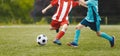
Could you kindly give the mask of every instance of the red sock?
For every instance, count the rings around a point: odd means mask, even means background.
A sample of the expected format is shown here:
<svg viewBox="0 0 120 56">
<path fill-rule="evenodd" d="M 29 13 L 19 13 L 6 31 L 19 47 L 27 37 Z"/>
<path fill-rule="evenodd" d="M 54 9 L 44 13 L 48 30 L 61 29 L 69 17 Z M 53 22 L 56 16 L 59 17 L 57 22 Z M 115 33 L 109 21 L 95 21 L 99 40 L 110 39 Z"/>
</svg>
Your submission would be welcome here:
<svg viewBox="0 0 120 56">
<path fill-rule="evenodd" d="M 58 39 L 62 38 L 62 36 L 66 33 L 62 31 L 61 31 L 57 34 L 56 39 L 60 40 Z"/>
</svg>

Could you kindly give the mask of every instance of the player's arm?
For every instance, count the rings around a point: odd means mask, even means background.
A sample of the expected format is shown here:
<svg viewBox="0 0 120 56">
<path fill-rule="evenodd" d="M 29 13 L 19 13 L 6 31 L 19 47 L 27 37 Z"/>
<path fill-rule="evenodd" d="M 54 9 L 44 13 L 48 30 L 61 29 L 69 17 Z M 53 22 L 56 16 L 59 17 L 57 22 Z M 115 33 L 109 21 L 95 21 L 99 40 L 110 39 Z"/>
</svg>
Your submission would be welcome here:
<svg viewBox="0 0 120 56">
<path fill-rule="evenodd" d="M 46 13 L 47 10 L 54 6 L 58 5 L 58 0 L 52 0 L 50 4 L 44 9 L 42 11 L 43 14 Z"/>
<path fill-rule="evenodd" d="M 87 8 L 87 2 L 86 4 L 85 0 L 79 0 L 79 4 L 82 6 Z"/>
<path fill-rule="evenodd" d="M 53 7 L 50 3 L 46 8 L 42 10 L 42 13 L 45 14 L 47 10 L 51 8 L 52 7 Z"/>
</svg>

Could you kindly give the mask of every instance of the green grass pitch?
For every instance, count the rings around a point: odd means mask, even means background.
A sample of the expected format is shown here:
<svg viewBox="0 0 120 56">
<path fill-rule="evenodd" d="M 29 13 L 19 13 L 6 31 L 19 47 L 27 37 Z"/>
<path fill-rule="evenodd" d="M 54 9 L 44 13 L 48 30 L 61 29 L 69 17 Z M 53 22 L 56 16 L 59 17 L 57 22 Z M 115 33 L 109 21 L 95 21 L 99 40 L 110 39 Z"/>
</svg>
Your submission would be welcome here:
<svg viewBox="0 0 120 56">
<path fill-rule="evenodd" d="M 111 48 L 108 41 L 100 37 L 96 36 L 95 32 L 94 32 L 88 28 L 86 28 L 82 29 L 81 34 L 80 41 L 79 39 L 79 44 L 78 48 L 74 48 L 66 45 L 67 42 L 71 42 L 73 40 L 75 29 L 75 25 L 70 25 L 66 33 L 61 40 L 62 44 L 61 46 L 56 45 L 52 43 L 53 40 L 56 35 L 55 31 L 53 31 L 49 30 L 50 25 L 15 25 L 13 26 L 0 26 L 0 56 L 120 56 L 120 25 L 102 25 L 101 27 L 101 31 L 103 31 L 109 34 L 109 35 L 113 35 L 116 36 L 116 41 L 115 45 L 116 44 L 114 48 Z M 40 46 L 36 43 L 36 39 L 37 35 L 39 35 L 40 34 L 45 34 L 48 38 L 48 43 L 44 46 Z"/>
</svg>

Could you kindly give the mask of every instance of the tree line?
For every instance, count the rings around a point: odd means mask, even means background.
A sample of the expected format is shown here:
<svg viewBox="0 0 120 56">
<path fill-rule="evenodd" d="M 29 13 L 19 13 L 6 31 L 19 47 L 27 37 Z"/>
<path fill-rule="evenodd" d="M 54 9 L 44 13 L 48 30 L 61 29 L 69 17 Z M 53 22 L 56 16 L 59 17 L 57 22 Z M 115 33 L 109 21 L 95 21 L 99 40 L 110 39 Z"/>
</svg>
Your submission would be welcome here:
<svg viewBox="0 0 120 56">
<path fill-rule="evenodd" d="M 24 23 L 32 23 L 33 19 L 31 19 L 30 14 L 30 12 L 33 8 L 34 0 L 0 0 L 0 23 L 11 23 L 15 24 Z"/>
<path fill-rule="evenodd" d="M 50 5 L 50 1 L 52 0 L 0 0 L 0 24 L 23 24 L 21 23 L 27 24 L 36 22 L 41 20 L 42 17 L 51 16 L 55 13 L 56 7 L 54 7 L 48 10 L 46 14 L 42 14 L 41 11 L 41 10 L 47 6 L 49 3 Z M 109 3 L 107 3 L 107 0 L 99 0 L 99 11 L 101 16 L 106 17 L 109 19 L 107 20 L 111 22 L 110 23 L 114 24 L 115 23 L 119 23 L 120 21 L 120 11 L 119 11 L 120 9 L 119 4 L 120 6 L 119 0 L 109 1 Z M 79 6 L 74 8 L 73 9 L 71 12 L 69 16 L 72 17 L 72 18 L 77 16 L 79 19 L 79 17 L 83 17 L 87 15 L 86 14 L 87 9 L 83 7 Z M 74 20 L 72 21 L 76 21 L 78 20 Z M 46 20 L 49 21 L 51 20 Z"/>
</svg>

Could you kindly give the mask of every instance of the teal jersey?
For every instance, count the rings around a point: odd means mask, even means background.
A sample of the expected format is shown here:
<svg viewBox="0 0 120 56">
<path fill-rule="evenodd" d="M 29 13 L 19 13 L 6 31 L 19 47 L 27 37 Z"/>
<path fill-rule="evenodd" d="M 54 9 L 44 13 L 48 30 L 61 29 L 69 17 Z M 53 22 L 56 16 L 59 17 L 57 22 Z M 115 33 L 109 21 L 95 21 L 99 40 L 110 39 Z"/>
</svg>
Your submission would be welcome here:
<svg viewBox="0 0 120 56">
<path fill-rule="evenodd" d="M 98 0 L 89 0 L 86 2 L 88 7 L 87 16 L 84 18 L 89 22 L 91 22 L 100 21 L 101 19 L 98 12 Z"/>
</svg>

